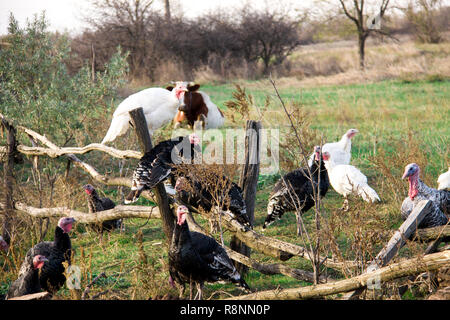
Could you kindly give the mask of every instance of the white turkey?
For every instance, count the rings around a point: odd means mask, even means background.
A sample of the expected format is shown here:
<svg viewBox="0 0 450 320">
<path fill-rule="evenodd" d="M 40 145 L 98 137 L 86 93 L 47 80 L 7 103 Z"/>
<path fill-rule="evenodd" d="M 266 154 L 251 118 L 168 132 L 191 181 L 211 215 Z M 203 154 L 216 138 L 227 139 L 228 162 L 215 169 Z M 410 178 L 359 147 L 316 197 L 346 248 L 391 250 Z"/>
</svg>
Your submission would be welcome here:
<svg viewBox="0 0 450 320">
<path fill-rule="evenodd" d="M 326 143 L 322 146 L 322 152 L 328 152 L 334 160 L 335 164 L 350 164 L 351 154 L 351 140 L 359 131 L 353 128 L 347 131 L 338 142 Z M 314 159 L 314 153 L 309 157 L 308 165 L 311 166 Z"/>
<path fill-rule="evenodd" d="M 20 274 L 19 278 L 12 283 L 9 288 L 6 297 L 8 299 L 15 297 L 19 297 L 25 295 L 41 292 L 42 291 L 39 276 L 40 271 L 44 264 L 49 261 L 45 256 L 41 255 L 37 255 L 32 258 L 32 263 L 26 266 L 26 271 Z"/>
<path fill-rule="evenodd" d="M 344 202 L 343 209 L 348 210 L 348 201 L 347 199 L 348 195 L 353 194 L 360 196 L 367 202 L 381 201 L 378 195 L 367 183 L 367 177 L 358 169 L 352 165 L 336 164 L 329 152 L 323 152 L 323 159 L 328 172 L 330 183 L 336 192 L 344 196 Z"/>
<path fill-rule="evenodd" d="M 71 264 L 71 258 L 72 250 L 70 238 L 68 234 L 71 230 L 75 219 L 71 217 L 64 217 L 59 220 L 54 232 L 54 241 L 45 241 L 37 244 L 28 251 L 23 262 L 19 272 L 19 278 L 28 271 L 33 259 L 37 255 L 41 255 L 46 257 L 49 261 L 42 266 L 39 276 L 40 284 L 43 290 L 53 293 L 59 290 L 64 284 L 66 280 L 64 262 Z"/>
<path fill-rule="evenodd" d="M 229 281 L 238 284 L 245 289 L 249 289 L 248 285 L 239 273 L 223 247 L 218 244 L 215 239 L 197 232 L 191 232 L 186 221 L 186 216 L 189 212 L 186 206 L 179 206 L 177 210 L 177 222 L 174 228 L 169 251 L 169 281 L 173 286 L 175 281 L 181 285 L 184 291 L 184 283 L 196 282 L 197 286 L 197 294 L 199 299 L 202 299 L 203 282 Z M 190 297 L 192 300 L 192 293 Z"/>
<path fill-rule="evenodd" d="M 182 163 L 183 159 L 193 160 L 195 155 L 201 151 L 199 144 L 200 140 L 197 134 L 193 133 L 183 138 L 182 136 L 161 142 L 153 148 L 142 157 L 133 173 L 131 192 L 125 198 L 125 204 L 136 202 L 143 190 L 154 188 L 158 183 L 163 181 L 171 175 L 173 169 L 173 165 Z"/>
<path fill-rule="evenodd" d="M 310 169 L 312 175 L 312 179 L 309 177 L 308 168 L 300 168 L 292 171 L 283 176 L 275 185 L 269 198 L 267 209 L 267 215 L 262 228 L 264 229 L 282 216 L 285 212 L 294 211 L 298 208 L 302 213 L 307 211 L 315 205 L 313 186 L 311 179 L 314 183 L 314 187 L 317 191 L 317 185 L 319 182 L 319 193 L 320 197 L 324 197 L 328 190 L 329 186 L 329 177 L 323 161 L 321 159 L 322 155 L 320 146 L 315 146 L 314 151 L 315 157 Z"/>
<path fill-rule="evenodd" d="M 175 87 L 172 91 L 162 88 L 148 88 L 131 95 L 121 102 L 115 111 L 109 128 L 101 144 L 114 141 L 117 137 L 126 133 L 130 125 L 130 120 L 129 111 L 137 108 L 142 107 L 150 134 L 151 136 L 155 130 L 172 121 L 177 112 L 179 106 L 184 103 L 184 94 L 187 90 L 188 82 L 177 82 Z"/>
<path fill-rule="evenodd" d="M 428 186 L 419 178 L 420 174 L 420 167 L 415 163 L 411 163 L 406 166 L 402 179 L 408 178 L 409 186 L 408 195 L 402 203 L 401 210 L 401 216 L 405 221 L 416 205 L 422 200 L 428 200 L 432 201 L 432 208 L 429 214 L 427 214 L 417 228 L 425 228 L 445 225 L 448 221 L 447 215 L 450 214 L 450 191 L 442 190 L 437 190 Z"/>
<path fill-rule="evenodd" d="M 438 190 L 449 190 L 450 188 L 450 168 L 449 166 L 449 170 L 439 176 L 437 181 L 438 183 Z"/>
</svg>

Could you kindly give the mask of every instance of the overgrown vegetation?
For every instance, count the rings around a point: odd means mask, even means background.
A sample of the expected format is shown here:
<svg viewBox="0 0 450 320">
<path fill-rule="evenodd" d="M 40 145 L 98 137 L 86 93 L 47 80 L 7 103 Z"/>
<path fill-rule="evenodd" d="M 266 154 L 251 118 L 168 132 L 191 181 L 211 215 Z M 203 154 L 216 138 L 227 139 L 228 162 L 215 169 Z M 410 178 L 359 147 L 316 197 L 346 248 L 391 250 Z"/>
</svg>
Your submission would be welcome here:
<svg viewBox="0 0 450 320">
<path fill-rule="evenodd" d="M 357 127 L 361 133 L 353 140 L 352 163 L 364 172 L 382 200 L 380 204 L 367 204 L 356 198 L 350 198 L 350 210 L 345 213 L 338 211 L 343 199 L 331 189 L 322 202 L 321 233 L 316 233 L 313 209 L 303 215 L 305 227 L 315 239 L 320 238 L 320 252 L 341 261 L 355 261 L 358 268 L 344 267 L 341 271 L 321 266 L 321 272 L 338 279 L 360 274 L 401 223 L 399 212 L 401 202 L 407 193 L 407 184 L 400 179 L 403 168 L 408 162 L 416 162 L 422 167 L 422 178 L 429 186 L 436 186 L 436 177 L 449 166 L 450 106 L 447 53 L 448 44 L 418 46 L 410 43 L 399 47 L 389 45 L 369 47 L 367 54 L 369 69 L 360 84 L 361 75 L 351 73 L 358 65 L 350 48 L 313 50 L 313 54 L 297 52 L 287 60 L 294 66 L 301 65 L 302 75 L 277 79 L 278 87 L 307 150 L 323 141 L 337 141 L 348 128 Z M 126 74 L 126 56 L 119 51 L 93 76 L 91 65 L 85 65 L 78 72 L 66 67 L 75 56 L 69 54 L 68 39 L 47 33 L 45 17 L 39 17 L 22 30 L 11 17 L 10 34 L 5 41 L 11 44 L 0 49 L 0 77 L 2 81 L 0 100 L 1 112 L 18 124 L 31 127 L 60 145 L 80 146 L 99 141 L 108 128 L 112 112 L 121 99 L 116 94 Z M 101 243 L 97 234 L 79 223 L 71 236 L 75 251 L 74 262 L 82 270 L 81 289 L 85 288 L 98 275 L 105 271 L 106 278 L 100 278 L 93 286 L 89 296 L 101 299 L 145 299 L 177 296 L 178 292 L 168 284 L 167 250 L 160 220 L 126 219 L 124 232 L 116 231 L 106 235 Z M 303 165 L 296 139 L 268 80 L 257 81 L 242 80 L 224 84 L 202 84 L 202 88 L 227 115 L 226 127 L 243 128 L 246 119 L 261 119 L 264 128 L 280 128 L 280 173 L 273 175 L 261 175 L 259 179 L 255 216 L 255 230 L 259 232 L 266 214 L 267 200 L 273 186 L 281 174 Z M 101 195 L 111 197 L 118 205 L 122 200 L 122 188 L 107 187 L 95 182 L 85 173 L 77 168 L 68 170 L 65 159 L 41 159 L 25 158 L 25 164 L 15 167 L 15 199 L 34 206 L 65 206 L 87 212 L 87 202 L 81 186 L 86 183 L 94 184 Z M 40 240 L 52 240 L 56 219 L 35 219 L 18 213 L 15 222 L 13 249 L 6 255 L 0 254 L 0 295 L 5 293 L 17 274 L 26 251 Z M 84 160 L 106 175 L 130 177 L 136 164 L 136 160 L 117 160 L 103 154 L 93 152 L 82 156 Z M 302 286 L 310 284 L 281 275 L 264 275 L 251 269 L 245 278 L 251 287 L 259 290 Z M 288 213 L 266 230 L 265 235 L 304 246 L 304 242 L 296 236 L 295 214 Z M 242 294 L 234 285 L 206 285 L 205 297 L 219 298 Z M 425 244 L 409 242 L 395 260 L 412 256 L 423 251 Z M 114 143 L 117 148 L 138 149 L 132 130 Z M 395 290 L 407 281 L 402 279 L 383 289 L 383 299 L 400 299 Z M 298 257 L 283 263 L 290 267 L 312 271 L 311 263 Z M 416 299 L 427 295 L 429 286 L 419 294 L 414 280 L 403 298 Z M 276 260 L 253 250 L 251 258 L 263 263 L 280 263 Z M 169 125 L 155 134 L 154 143 L 170 137 L 171 129 Z M 339 71 L 328 72 L 319 59 L 325 57 L 328 65 L 338 65 Z M 63 288 L 56 297 L 62 299 L 74 298 L 68 288 Z M 225 171 L 236 183 L 238 166 L 231 166 Z M 208 231 L 208 221 L 199 215 L 195 219 Z M 231 233 L 223 232 L 225 244 L 229 244 Z M 150 205 L 150 201 L 141 198 L 137 204 Z M 20 136 L 21 143 L 29 144 L 28 137 Z M 321 78 L 311 79 L 320 72 Z M 2 136 L 0 145 L 6 145 Z M 0 187 L 0 199 L 4 196 Z"/>
</svg>

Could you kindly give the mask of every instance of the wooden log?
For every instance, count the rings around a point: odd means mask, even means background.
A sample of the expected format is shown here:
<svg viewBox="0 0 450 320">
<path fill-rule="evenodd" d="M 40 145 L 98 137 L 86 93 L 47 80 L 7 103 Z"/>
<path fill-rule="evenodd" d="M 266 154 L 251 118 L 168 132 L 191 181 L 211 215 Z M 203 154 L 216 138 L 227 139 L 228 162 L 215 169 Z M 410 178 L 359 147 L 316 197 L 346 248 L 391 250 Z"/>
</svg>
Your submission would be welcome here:
<svg viewBox="0 0 450 320">
<path fill-rule="evenodd" d="M 39 218 L 62 217 L 67 216 L 74 217 L 78 223 L 97 223 L 109 220 L 124 218 L 134 218 L 157 219 L 161 218 L 158 207 L 148 206 L 141 206 L 119 205 L 112 209 L 102 211 L 93 213 L 87 213 L 65 207 L 43 208 L 37 208 L 18 202 L 14 202 L 14 209 L 27 214 L 33 217 Z M 0 204 L 0 208 L 4 209 L 4 204 Z"/>
<path fill-rule="evenodd" d="M 450 251 L 445 251 L 437 253 L 426 255 L 403 261 L 355 277 L 331 283 L 322 284 L 305 287 L 276 290 L 270 290 L 258 292 L 251 294 L 234 297 L 226 300 L 283 300 L 306 299 L 310 299 L 322 297 L 349 291 L 364 287 L 371 283 L 382 283 L 406 276 L 439 269 L 444 266 L 448 266 L 450 262 Z"/>
<path fill-rule="evenodd" d="M 18 145 L 17 149 L 20 153 L 31 156 L 47 156 L 53 158 L 55 158 L 69 154 L 83 154 L 88 153 L 95 150 L 104 152 L 116 158 L 125 159 L 133 158 L 137 159 L 141 158 L 143 154 L 140 152 L 132 150 L 121 150 L 101 144 L 97 143 L 93 143 L 82 147 L 63 147 L 65 148 L 58 147 L 57 149 L 34 146 Z M 0 159 L 6 152 L 6 147 L 0 147 Z M 26 131 L 30 132 L 33 131 L 29 129 Z"/>
<path fill-rule="evenodd" d="M 428 200 L 421 200 L 413 210 L 408 217 L 394 234 L 386 245 L 378 254 L 375 258 L 368 266 L 365 272 L 376 270 L 381 266 L 385 266 L 397 253 L 405 244 L 406 242 L 416 230 L 418 226 L 424 218 L 430 211 L 432 206 L 432 202 Z M 357 290 L 346 295 L 343 299 L 355 299 L 364 292 L 364 287 Z"/>
<path fill-rule="evenodd" d="M 7 300 L 47 300 L 51 299 L 52 296 L 51 293 L 47 292 L 40 292 L 38 293 L 30 294 L 17 297 L 14 297 Z"/>
<path fill-rule="evenodd" d="M 432 206 L 432 202 L 428 200 L 421 200 L 417 205 L 408 217 L 391 238 L 388 243 L 379 253 L 375 258 L 369 265 L 368 269 L 373 268 L 377 266 L 385 266 L 396 254 L 400 248 L 404 246 L 406 242 L 416 230 L 418 226 L 424 218 L 430 211 Z"/>
<path fill-rule="evenodd" d="M 166 238 L 167 243 L 170 243 L 174 227 L 175 219 L 175 215 L 170 207 L 168 197 L 164 187 L 164 183 L 158 183 L 153 190 L 156 200 L 158 204 L 163 226 L 163 228 Z M 129 111 L 130 117 L 135 129 L 136 134 L 143 150 L 144 154 L 148 152 L 153 148 L 151 138 L 148 129 L 147 123 L 142 108 L 138 108 L 133 110 Z"/>
<path fill-rule="evenodd" d="M 6 131 L 6 141 L 7 145 L 6 148 L 7 152 L 3 167 L 3 177 L 4 199 L 5 203 L 4 212 L 5 217 L 3 222 L 2 231 L 2 237 L 9 245 L 11 241 L 12 235 L 14 207 L 13 196 L 14 163 L 21 162 L 21 159 L 17 152 L 16 130 L 12 124 L 0 113 L 0 127 Z"/>
<path fill-rule="evenodd" d="M 246 213 L 252 226 L 254 222 L 254 214 L 258 177 L 259 179 L 260 161 L 260 150 L 261 138 L 260 136 L 261 122 L 259 121 L 248 120 L 246 126 L 245 151 L 245 161 L 241 173 L 239 184 L 243 192 L 243 196 L 246 206 Z M 235 251 L 243 254 L 248 257 L 250 257 L 251 251 L 249 247 L 243 243 L 241 241 L 238 237 L 234 236 L 231 238 L 230 245 L 231 249 Z M 245 264 L 236 263 L 236 267 L 242 276 L 247 272 L 247 268 Z"/>
<path fill-rule="evenodd" d="M 247 230 L 238 222 L 227 215 L 223 213 L 222 218 L 223 224 L 243 242 L 251 248 L 265 254 L 279 259 L 282 261 L 286 261 L 294 256 L 298 256 L 310 260 L 311 255 L 306 248 L 290 243 L 273 238 L 267 237 L 257 233 L 253 230 Z M 329 267 L 339 269 L 343 267 L 351 268 L 357 266 L 355 262 L 348 261 L 344 262 L 337 262 L 330 259 L 326 259 L 324 256 L 319 258 Z"/>
<path fill-rule="evenodd" d="M 280 274 L 296 279 L 296 280 L 314 283 L 314 273 L 309 271 L 293 268 L 291 268 L 282 264 L 264 264 L 250 258 L 229 248 L 225 247 L 226 250 L 230 258 L 246 266 L 254 269 L 259 272 L 263 274 L 270 275 Z M 323 276 L 320 276 L 319 282 L 322 283 L 330 282 L 330 280 Z"/>
<path fill-rule="evenodd" d="M 293 278 L 297 280 L 309 282 L 314 283 L 314 274 L 311 272 L 299 269 L 291 268 L 287 266 L 280 264 L 266 264 L 260 263 L 248 257 L 225 246 L 224 248 L 231 259 L 241 264 L 254 269 L 259 272 L 267 275 L 282 274 Z M 200 226 L 196 222 L 191 213 L 187 214 L 187 222 L 191 231 L 195 231 L 209 236 L 209 234 Z M 325 277 L 321 276 L 319 281 L 322 283 L 332 280 Z"/>
<path fill-rule="evenodd" d="M 67 153 L 67 151 L 72 150 L 79 154 L 86 153 L 92 150 L 100 150 L 118 158 L 140 158 L 143 154 L 136 151 L 130 150 L 124 150 L 126 151 L 119 150 L 106 146 L 98 144 L 91 144 L 85 147 L 79 148 L 61 148 L 56 145 L 47 138 L 36 132 L 23 126 L 17 127 L 31 137 L 39 141 L 48 147 L 44 153 L 51 157 L 55 157 L 64 155 L 78 167 L 82 169 L 89 174 L 90 174 L 93 179 L 103 184 L 111 186 L 124 186 L 131 187 L 131 179 L 122 177 L 109 177 L 101 174 L 91 165 L 81 160 L 72 153 Z M 153 201 L 153 196 L 147 191 L 143 191 L 142 196 Z"/>
<path fill-rule="evenodd" d="M 450 225 L 446 225 L 444 226 L 440 226 L 431 228 L 419 229 L 417 230 L 416 235 L 416 240 L 426 242 L 434 241 L 438 239 L 449 239 L 450 237 Z"/>
</svg>

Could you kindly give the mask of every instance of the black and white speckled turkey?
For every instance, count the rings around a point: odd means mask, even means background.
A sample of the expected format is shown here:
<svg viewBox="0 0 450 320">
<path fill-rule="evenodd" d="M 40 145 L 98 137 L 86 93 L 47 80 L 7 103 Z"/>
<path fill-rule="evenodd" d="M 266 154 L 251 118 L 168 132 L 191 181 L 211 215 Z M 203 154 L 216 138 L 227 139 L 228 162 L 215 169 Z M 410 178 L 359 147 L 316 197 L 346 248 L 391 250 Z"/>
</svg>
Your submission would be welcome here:
<svg viewBox="0 0 450 320">
<path fill-rule="evenodd" d="M 267 208 L 267 215 L 262 228 L 264 229 L 271 224 L 277 219 L 280 219 L 285 212 L 294 211 L 298 208 L 303 213 L 308 211 L 315 204 L 313 186 L 306 167 L 294 170 L 285 175 L 276 183 L 270 196 Z M 327 171 L 321 157 L 321 148 L 317 145 L 314 149 L 314 160 L 309 168 L 311 172 L 314 185 L 317 191 L 317 185 L 319 182 L 319 193 L 320 197 L 324 197 L 328 190 L 330 185 Z"/>
<path fill-rule="evenodd" d="M 242 288 L 249 289 L 247 283 L 242 279 L 225 250 L 212 238 L 197 232 L 191 232 L 187 224 L 185 215 L 189 212 L 186 206 L 179 206 L 177 210 L 177 222 L 174 229 L 169 251 L 169 268 L 170 276 L 169 280 L 172 285 L 176 282 L 183 286 L 191 281 L 196 282 L 199 297 L 197 298 L 202 299 L 202 290 L 204 282 L 216 282 L 221 280 L 239 284 Z"/>
<path fill-rule="evenodd" d="M 142 157 L 133 173 L 131 192 L 125 197 L 125 203 L 128 204 L 137 201 L 143 190 L 155 188 L 154 187 L 159 183 L 168 178 L 172 171 L 174 164 L 182 163 L 184 157 L 189 157 L 189 155 L 185 154 L 185 151 L 189 151 L 190 155 L 190 160 L 194 159 L 195 154 L 200 151 L 199 144 L 199 137 L 194 133 L 184 137 L 179 137 L 161 142 L 148 152 Z"/>
<path fill-rule="evenodd" d="M 402 203 L 401 210 L 402 219 L 406 220 L 416 205 L 422 200 L 428 200 L 432 201 L 432 208 L 429 214 L 427 214 L 417 228 L 426 228 L 444 225 L 448 222 L 448 216 L 450 213 L 450 191 L 434 189 L 428 186 L 419 178 L 420 174 L 420 167 L 415 163 L 411 163 L 406 166 L 402 179 L 408 178 L 409 186 L 408 197 L 406 197 Z"/>
</svg>

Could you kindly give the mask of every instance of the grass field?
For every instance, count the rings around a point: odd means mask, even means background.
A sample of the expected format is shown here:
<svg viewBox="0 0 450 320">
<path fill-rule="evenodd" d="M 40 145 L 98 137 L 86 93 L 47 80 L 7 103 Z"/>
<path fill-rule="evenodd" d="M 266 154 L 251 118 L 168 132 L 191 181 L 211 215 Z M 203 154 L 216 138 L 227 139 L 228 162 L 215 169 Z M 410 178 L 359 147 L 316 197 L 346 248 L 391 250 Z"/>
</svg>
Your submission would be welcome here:
<svg viewBox="0 0 450 320">
<path fill-rule="evenodd" d="M 367 204 L 356 198 L 349 200 L 352 208 L 348 213 L 339 214 L 337 209 L 342 205 L 342 199 L 331 187 L 323 202 L 323 220 L 326 229 L 327 221 L 340 221 L 340 228 L 334 230 L 337 243 L 346 259 L 358 259 L 354 252 L 356 247 L 362 248 L 365 242 L 364 260 L 376 254 L 401 221 L 399 210 L 401 202 L 407 193 L 407 183 L 400 179 L 404 166 L 410 162 L 416 162 L 422 167 L 422 178 L 429 185 L 435 188 L 438 175 L 447 170 L 450 163 L 449 152 L 450 120 L 450 81 L 386 81 L 362 84 L 303 87 L 294 86 L 284 78 L 275 82 L 284 101 L 291 107 L 296 102 L 306 114 L 312 130 L 327 141 L 337 141 L 348 128 L 357 128 L 361 132 L 353 139 L 352 152 L 352 163 L 368 176 L 370 185 L 377 191 L 383 201 L 378 204 Z M 79 225 L 72 236 L 72 244 L 76 252 L 74 264 L 80 266 L 82 273 L 82 286 L 87 284 L 98 274 L 105 271 L 108 277 L 96 283 L 92 291 L 96 293 L 108 290 L 102 297 L 108 299 L 145 299 L 168 293 L 176 295 L 177 291 L 168 285 L 167 250 L 160 220 L 127 219 L 125 232 L 116 231 L 104 237 L 101 244 L 96 234 Z M 262 113 L 263 128 L 280 128 L 282 133 L 289 131 L 288 120 L 269 80 L 236 82 L 253 96 L 255 105 L 263 106 L 268 95 L 271 103 Z M 251 269 L 245 278 L 250 287 L 257 290 L 303 286 L 309 284 L 281 275 L 264 275 Z M 265 234 L 282 240 L 304 245 L 300 238 L 296 237 L 295 214 L 289 212 L 267 229 Z M 279 175 L 261 176 L 256 200 L 255 229 L 258 233 L 265 217 L 268 194 Z M 224 103 L 232 99 L 234 85 L 230 83 L 219 85 L 202 84 L 202 88 L 221 109 L 225 110 Z M 5 293 L 10 282 L 15 279 L 17 267 L 10 257 L 0 256 L 0 263 L 7 272 L 0 274 L 0 294 Z M 234 285 L 207 284 L 204 297 L 218 298 L 241 293 Z M 295 257 L 286 262 L 287 266 L 312 271 L 309 261 Z M 278 261 L 253 251 L 252 258 L 263 263 L 278 263 Z M 99 185 L 100 190 L 118 202 L 117 188 L 105 188 Z M 418 245 L 410 244 L 400 251 L 400 256 L 407 256 L 416 250 Z M 314 214 L 310 211 L 304 215 L 306 225 L 312 229 Z M 87 211 L 84 197 L 74 202 L 74 208 Z M 90 181 L 85 174 L 76 173 L 74 179 L 81 179 L 80 186 Z M 243 126 L 243 120 L 238 117 L 234 123 L 226 123 L 226 128 Z M 68 289 L 64 288 L 58 294 L 59 298 L 67 299 L 71 297 Z M 329 274 L 336 278 L 344 278 L 343 273 L 328 269 Z M 19 252 L 23 255 L 32 243 L 32 236 Z M 250 112 L 250 119 L 261 119 L 254 107 Z M 362 239 L 356 239 L 356 230 L 363 233 Z M 198 221 L 203 225 L 206 221 L 199 216 Z M 225 239 L 228 243 L 230 234 L 226 231 Z M 148 204 L 148 200 L 140 200 L 140 204 Z M 231 110 L 226 110 L 226 116 L 230 115 Z M 373 240 L 374 233 L 380 237 Z M 105 127 L 110 123 L 105 118 Z M 51 230 L 47 238 L 52 239 Z M 295 151 L 299 146 L 292 146 Z"/>
</svg>

